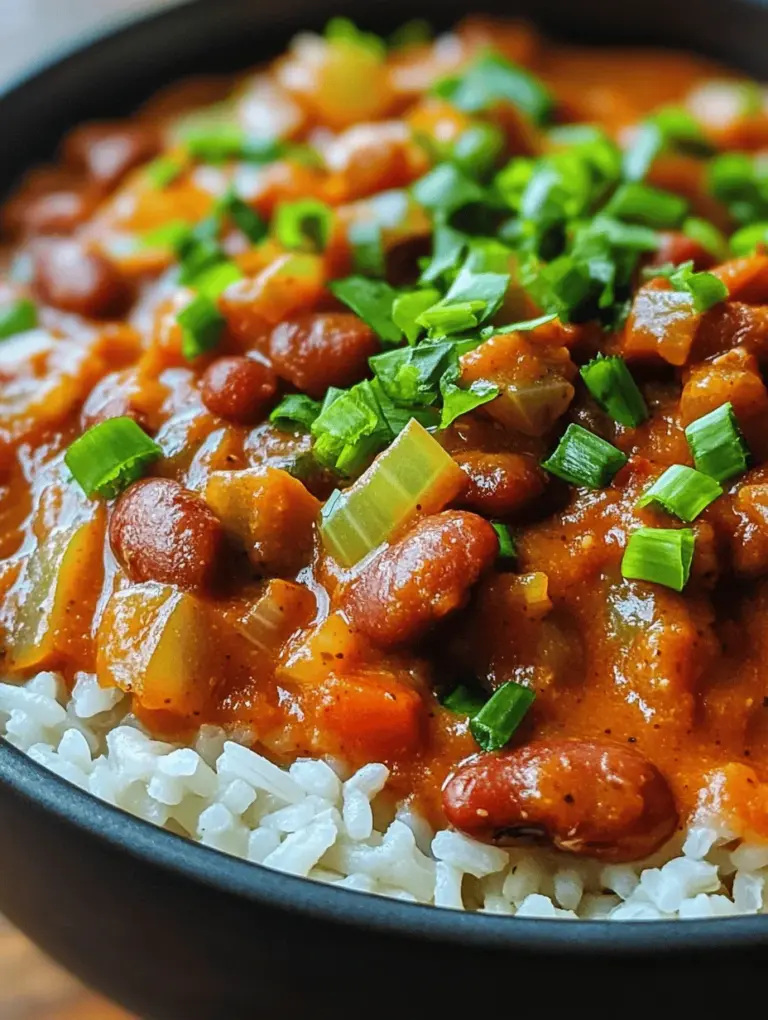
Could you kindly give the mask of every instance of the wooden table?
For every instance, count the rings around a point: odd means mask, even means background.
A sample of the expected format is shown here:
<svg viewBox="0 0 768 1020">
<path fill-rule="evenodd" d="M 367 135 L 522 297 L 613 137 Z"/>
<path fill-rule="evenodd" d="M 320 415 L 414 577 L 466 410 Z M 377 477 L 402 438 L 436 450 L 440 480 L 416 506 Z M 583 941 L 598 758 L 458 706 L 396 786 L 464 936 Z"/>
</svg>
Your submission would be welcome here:
<svg viewBox="0 0 768 1020">
<path fill-rule="evenodd" d="M 131 1020 L 126 1013 L 86 990 L 81 985 L 50 961 L 0 917 L 0 1020 Z"/>
</svg>

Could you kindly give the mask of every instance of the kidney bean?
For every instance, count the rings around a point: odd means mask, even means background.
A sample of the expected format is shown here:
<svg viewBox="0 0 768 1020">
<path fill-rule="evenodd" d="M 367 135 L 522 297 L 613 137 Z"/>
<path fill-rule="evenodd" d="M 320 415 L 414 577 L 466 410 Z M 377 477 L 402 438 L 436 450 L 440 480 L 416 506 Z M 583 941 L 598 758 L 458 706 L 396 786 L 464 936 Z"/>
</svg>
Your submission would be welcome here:
<svg viewBox="0 0 768 1020">
<path fill-rule="evenodd" d="M 17 213 L 19 225 L 26 232 L 32 234 L 68 234 L 85 221 L 94 209 L 95 203 L 93 196 L 86 192 L 73 189 L 62 189 L 43 194 L 30 199 Z"/>
<path fill-rule="evenodd" d="M 534 457 L 508 452 L 486 453 L 479 451 L 470 451 L 454 454 L 454 460 L 469 478 L 469 483 L 461 498 L 461 504 L 484 515 L 504 517 L 515 513 L 542 493 L 547 482 Z"/>
<path fill-rule="evenodd" d="M 201 382 L 201 393 L 203 402 L 209 411 L 226 420 L 241 424 L 256 423 L 277 390 L 277 380 L 274 372 L 267 362 L 254 357 L 230 356 L 220 358 L 210 364 L 203 374 Z"/>
<path fill-rule="evenodd" d="M 110 520 L 109 535 L 112 550 L 131 581 L 138 583 L 149 581 L 172 584 L 187 590 L 205 590 L 212 583 L 223 544 L 223 530 L 219 521 L 200 496 L 171 479 L 151 478 L 135 482 L 117 500 Z"/>
<path fill-rule="evenodd" d="M 421 637 L 431 625 L 462 605 L 470 589 L 482 572 L 491 565 L 498 551 L 498 539 L 490 524 L 477 515 L 461 511 L 448 511 L 421 519 L 400 541 L 383 552 L 365 568 L 344 594 L 343 607 L 349 620 L 354 626 L 381 646 L 388 647 L 409 643 Z"/>
<path fill-rule="evenodd" d="M 151 159 L 161 150 L 161 140 L 159 132 L 151 126 L 135 123 L 88 123 L 70 134 L 64 145 L 64 155 L 67 162 L 83 168 L 91 179 L 102 188 L 113 189 L 130 170 Z"/>
<path fill-rule="evenodd" d="M 551 741 L 541 741 L 501 754 L 485 754 L 459 768 L 447 782 L 443 791 L 443 805 L 448 821 L 459 830 L 482 842 L 506 845 L 522 838 L 548 844 L 568 852 L 615 862 L 639 860 L 653 852 L 673 834 L 679 820 L 671 790 L 659 770 L 636 749 L 609 742 L 563 739 Z"/>
<path fill-rule="evenodd" d="M 91 318 L 103 318 L 117 315 L 125 307 L 128 297 L 127 285 L 117 269 L 108 259 L 96 251 L 90 250 L 77 241 L 60 239 L 47 241 L 38 246 L 34 254 L 34 285 L 44 301 L 60 309 Z"/>
<path fill-rule="evenodd" d="M 277 325 L 271 333 L 269 348 L 272 361 L 277 374 L 314 398 L 320 399 L 331 386 L 345 388 L 357 382 L 365 376 L 368 366 L 368 358 L 377 352 L 378 344 L 373 331 L 356 316 L 350 313 L 319 313 L 296 316 Z"/>
</svg>

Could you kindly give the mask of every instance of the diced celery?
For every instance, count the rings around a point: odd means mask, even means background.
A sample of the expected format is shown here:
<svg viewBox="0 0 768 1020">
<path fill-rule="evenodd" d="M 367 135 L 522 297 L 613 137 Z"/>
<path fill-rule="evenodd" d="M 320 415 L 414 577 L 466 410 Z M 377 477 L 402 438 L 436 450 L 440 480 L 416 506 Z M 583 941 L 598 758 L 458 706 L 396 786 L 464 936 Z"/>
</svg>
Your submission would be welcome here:
<svg viewBox="0 0 768 1020">
<path fill-rule="evenodd" d="M 344 566 L 352 566 L 385 541 L 396 531 L 419 513 L 437 512 L 458 493 L 466 482 L 466 477 L 447 452 L 414 418 L 390 447 L 379 455 L 371 466 L 353 486 L 329 500 L 323 511 L 320 529 L 323 542 L 330 553 Z"/>
</svg>

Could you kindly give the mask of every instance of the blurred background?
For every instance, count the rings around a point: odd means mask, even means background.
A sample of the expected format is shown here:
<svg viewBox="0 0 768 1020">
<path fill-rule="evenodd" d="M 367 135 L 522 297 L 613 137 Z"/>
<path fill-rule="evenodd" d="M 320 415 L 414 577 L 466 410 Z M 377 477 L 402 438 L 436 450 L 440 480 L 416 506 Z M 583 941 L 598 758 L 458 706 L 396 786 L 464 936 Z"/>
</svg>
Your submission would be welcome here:
<svg viewBox="0 0 768 1020">
<path fill-rule="evenodd" d="M 4 82 L 21 72 L 47 52 L 54 51 L 78 36 L 92 32 L 102 25 L 146 11 L 175 5 L 183 0 L 0 0 L 0 82 Z"/>
<path fill-rule="evenodd" d="M 111 23 L 151 10 L 174 5 L 183 0 L 0 0 L 0 87 L 40 61 L 80 37 L 90 34 Z M 46 959 L 0 916 L 0 1020 L 128 1020 L 125 1014 L 88 992 Z"/>
</svg>

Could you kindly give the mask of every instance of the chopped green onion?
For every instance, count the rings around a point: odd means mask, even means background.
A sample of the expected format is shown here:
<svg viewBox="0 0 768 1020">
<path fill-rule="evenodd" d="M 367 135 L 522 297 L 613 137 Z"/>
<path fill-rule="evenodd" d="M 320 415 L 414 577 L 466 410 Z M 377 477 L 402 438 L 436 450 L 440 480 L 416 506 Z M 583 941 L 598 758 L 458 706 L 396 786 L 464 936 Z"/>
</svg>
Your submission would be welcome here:
<svg viewBox="0 0 768 1020">
<path fill-rule="evenodd" d="M 183 133 L 182 140 L 190 156 L 197 161 L 213 164 L 236 160 L 258 163 L 271 162 L 280 157 L 282 146 L 280 142 L 249 137 L 241 127 L 230 121 L 194 126 Z"/>
<path fill-rule="evenodd" d="M 432 239 L 433 247 L 433 256 L 422 272 L 419 282 L 426 283 L 433 283 L 441 279 L 444 275 L 457 268 L 463 257 L 469 240 L 466 235 L 447 225 L 438 223 L 435 228 Z"/>
<path fill-rule="evenodd" d="M 655 229 L 673 228 L 679 226 L 686 216 L 689 204 L 687 200 L 675 194 L 635 182 L 628 182 L 618 188 L 605 207 L 605 213 L 618 219 L 637 223 Z"/>
<path fill-rule="evenodd" d="M 145 171 L 147 179 L 154 188 L 163 189 L 176 181 L 184 172 L 186 165 L 183 160 L 170 156 L 161 156 L 147 165 Z"/>
<path fill-rule="evenodd" d="M 440 423 L 440 430 L 445 429 L 458 418 L 495 399 L 499 394 L 499 387 L 495 384 L 486 380 L 475 380 L 466 388 L 458 385 L 457 380 L 459 374 L 457 369 L 445 371 L 440 381 L 440 390 L 443 402 Z"/>
<path fill-rule="evenodd" d="M 768 221 L 763 221 L 742 227 L 732 235 L 729 242 L 731 251 L 738 256 L 752 255 L 758 247 L 768 245 Z"/>
<path fill-rule="evenodd" d="M 345 304 L 373 329 L 382 341 L 391 344 L 400 344 L 402 337 L 400 331 L 393 321 L 392 314 L 394 302 L 398 293 L 384 281 L 374 281 L 361 276 L 351 276 L 341 280 L 337 280 L 330 284 L 330 289 L 335 296 Z"/>
<path fill-rule="evenodd" d="M 658 125 L 647 123 L 639 126 L 629 148 L 625 151 L 622 161 L 623 176 L 626 180 L 636 182 L 643 181 L 657 156 L 662 150 L 664 143 L 663 135 Z"/>
<path fill-rule="evenodd" d="M 298 425 L 302 430 L 309 431 L 312 425 L 321 412 L 322 405 L 305 394 L 287 394 L 269 415 L 269 421 L 282 429 L 292 430 Z"/>
<path fill-rule="evenodd" d="M 728 257 L 729 244 L 722 232 L 713 224 L 707 220 L 696 217 L 687 217 L 682 226 L 682 231 L 684 235 L 699 244 L 719 262 L 724 260 Z"/>
<path fill-rule="evenodd" d="M 721 483 L 746 470 L 749 452 L 747 445 L 741 433 L 732 404 L 728 402 L 688 425 L 684 431 L 697 469 Z"/>
<path fill-rule="evenodd" d="M 689 111 L 682 107 L 666 107 L 658 111 L 640 126 L 630 147 L 624 154 L 622 165 L 624 179 L 631 181 L 640 181 L 645 178 L 657 156 L 666 149 L 677 149 L 699 155 L 705 155 L 713 151 L 699 124 Z"/>
<path fill-rule="evenodd" d="M 460 303 L 482 301 L 484 307 L 478 321 L 482 322 L 492 317 L 500 307 L 508 290 L 511 278 L 509 274 L 486 272 L 477 273 L 465 263 L 448 290 L 441 304 L 448 305 Z"/>
<path fill-rule="evenodd" d="M 659 583 L 678 592 L 683 590 L 689 579 L 695 544 L 695 535 L 692 529 L 669 529 L 641 528 L 631 534 L 622 560 L 621 571 L 625 578 Z"/>
<path fill-rule="evenodd" d="M 479 122 L 469 126 L 454 140 L 450 153 L 450 160 L 469 176 L 482 178 L 492 171 L 505 146 L 505 136 L 499 127 L 491 123 Z"/>
<path fill-rule="evenodd" d="M 435 402 L 439 392 L 441 378 L 452 365 L 457 365 L 461 349 L 461 342 L 447 340 L 438 342 L 428 341 L 414 346 L 400 347 L 372 356 L 368 362 L 381 386 L 391 399 L 401 404 L 415 404 L 427 406 Z"/>
<path fill-rule="evenodd" d="M 354 475 L 364 466 L 368 459 L 393 439 L 387 420 L 383 415 L 370 381 L 365 380 L 350 389 L 334 393 L 332 401 L 326 398 L 320 413 L 313 423 L 311 429 L 315 442 L 313 449 L 314 456 L 322 464 L 346 476 Z"/>
<path fill-rule="evenodd" d="M 343 566 L 350 567 L 379 546 L 417 514 L 437 512 L 453 499 L 463 483 L 462 473 L 451 457 L 421 425 L 413 419 L 395 441 L 377 457 L 371 466 L 352 487 L 343 492 L 334 502 L 326 504 L 321 519 L 320 532 L 324 545 Z"/>
<path fill-rule="evenodd" d="M 499 540 L 499 545 L 498 558 L 502 560 L 507 560 L 514 559 L 517 555 L 517 551 L 514 539 L 508 526 L 502 523 L 492 522 L 492 526 Z"/>
<path fill-rule="evenodd" d="M 417 321 L 420 315 L 440 300 L 440 292 L 432 288 L 402 294 L 395 299 L 392 308 L 392 318 L 396 326 L 403 332 L 409 344 L 415 344 L 423 329 Z"/>
<path fill-rule="evenodd" d="M 437 304 L 428 309 L 418 317 L 417 323 L 427 329 L 432 337 L 443 336 L 472 330 L 479 324 L 486 307 L 486 302 L 482 300 L 470 300 L 448 304 Z"/>
<path fill-rule="evenodd" d="M 679 265 L 669 264 L 660 267 L 647 270 L 643 274 L 645 278 L 661 277 L 668 278 L 675 290 L 692 294 L 694 309 L 700 313 L 727 299 L 729 291 L 726 285 L 720 278 L 709 272 L 694 272 L 692 260 Z"/>
<path fill-rule="evenodd" d="M 361 221 L 351 225 L 348 232 L 348 237 L 352 250 L 352 256 L 354 272 L 365 276 L 384 277 L 386 270 L 386 264 L 381 224 L 374 221 Z"/>
<path fill-rule="evenodd" d="M 616 474 L 627 462 L 627 456 L 611 444 L 576 424 L 570 424 L 554 452 L 541 464 L 546 470 L 569 483 L 593 489 L 598 489 L 607 486 Z"/>
<path fill-rule="evenodd" d="M 202 294 L 194 298 L 191 303 L 178 314 L 177 321 L 182 331 L 182 354 L 188 360 L 192 360 L 196 357 L 215 348 L 218 344 L 226 322 L 212 299 Z"/>
<path fill-rule="evenodd" d="M 0 307 L 0 340 L 34 329 L 38 323 L 37 308 L 30 299 L 20 299 L 10 304 Z"/>
<path fill-rule="evenodd" d="M 533 319 L 525 320 L 509 324 L 499 327 L 490 326 L 485 328 L 482 332 L 482 336 L 485 338 L 495 335 L 517 332 L 527 332 L 532 331 L 557 319 L 557 315 L 550 313 Z"/>
<path fill-rule="evenodd" d="M 235 263 L 230 261 L 223 261 L 217 263 L 197 274 L 190 284 L 198 293 L 214 300 L 220 296 L 231 284 L 243 278 L 243 274 Z"/>
<path fill-rule="evenodd" d="M 179 219 L 170 221 L 144 235 L 141 240 L 141 246 L 145 248 L 169 248 L 178 253 L 180 249 L 193 232 L 193 226 L 186 221 Z"/>
<path fill-rule="evenodd" d="M 248 240 L 255 244 L 260 243 L 268 235 L 268 228 L 266 223 L 258 213 L 254 210 L 231 189 L 218 201 L 217 208 L 231 219 Z"/>
<path fill-rule="evenodd" d="M 497 689 L 481 709 L 471 720 L 470 729 L 478 745 L 485 751 L 490 752 L 499 750 L 507 745 L 535 700 L 535 691 L 514 681 L 509 681 Z"/>
<path fill-rule="evenodd" d="M 741 224 L 750 224 L 757 221 L 768 220 L 768 160 L 764 154 L 751 154 L 735 152 L 726 152 L 714 158 L 709 165 L 709 187 L 717 199 L 725 204 L 736 221 Z"/>
<path fill-rule="evenodd" d="M 691 523 L 711 503 L 721 495 L 723 490 L 717 481 L 697 470 L 683 465 L 672 465 L 658 478 L 639 500 L 637 506 L 643 508 L 653 503 L 686 522 Z"/>
<path fill-rule="evenodd" d="M 617 422 L 628 427 L 638 427 L 648 416 L 648 411 L 643 397 L 624 360 L 617 356 L 606 357 L 599 355 L 581 369 L 581 375 L 587 388 L 600 407 Z"/>
<path fill-rule="evenodd" d="M 554 106 L 554 99 L 545 86 L 527 71 L 494 52 L 487 52 L 479 57 L 459 75 L 442 79 L 433 86 L 434 92 L 460 110 L 471 114 L 481 112 L 500 102 L 510 102 L 539 125 L 549 118 Z"/>
<path fill-rule="evenodd" d="M 479 692 L 472 690 L 464 684 L 458 686 L 442 699 L 442 705 L 450 711 L 458 715 L 462 715 L 471 719 L 476 716 L 486 703 L 488 699 Z"/>
<path fill-rule="evenodd" d="M 448 216 L 467 205 L 482 202 L 486 194 L 483 188 L 454 165 L 450 163 L 441 163 L 412 186 L 412 193 L 417 202 L 435 215 Z"/>
<path fill-rule="evenodd" d="M 105 498 L 112 498 L 134 481 L 143 475 L 147 466 L 162 455 L 162 449 L 152 441 L 134 420 L 128 417 L 120 417 L 107 420 L 90 428 L 70 445 L 63 457 L 75 480 L 89 498 L 99 494 Z"/>
<path fill-rule="evenodd" d="M 293 202 L 283 202 L 278 205 L 274 216 L 273 229 L 277 239 L 286 249 L 294 251 L 323 252 L 327 246 L 331 233 L 333 222 L 333 211 L 330 206 L 316 199 L 303 199 Z"/>
</svg>

